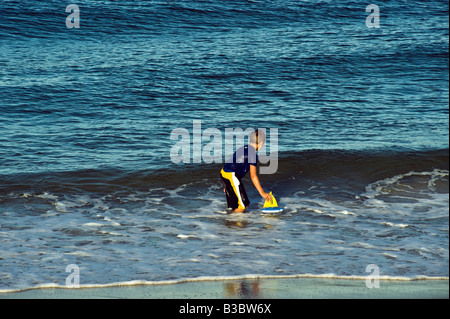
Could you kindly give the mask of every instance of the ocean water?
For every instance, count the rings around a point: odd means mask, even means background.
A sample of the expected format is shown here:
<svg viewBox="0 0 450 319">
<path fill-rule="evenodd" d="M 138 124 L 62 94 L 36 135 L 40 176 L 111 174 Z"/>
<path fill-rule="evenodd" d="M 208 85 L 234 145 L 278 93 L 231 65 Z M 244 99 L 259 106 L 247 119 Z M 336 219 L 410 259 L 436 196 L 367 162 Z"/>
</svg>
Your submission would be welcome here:
<svg viewBox="0 0 450 319">
<path fill-rule="evenodd" d="M 0 287 L 1 291 L 49 284 L 66 285 L 67 265 L 78 265 L 80 285 L 102 285 L 119 282 L 176 280 L 184 278 L 262 275 L 273 276 L 312 275 L 367 276 L 366 266 L 376 264 L 384 277 L 449 277 L 449 118 L 448 1 L 385 1 L 378 3 L 380 11 L 379 29 L 366 26 L 366 3 L 358 1 L 291 1 L 287 0 L 235 1 L 78 1 L 80 15 L 79 28 L 66 27 L 68 1 L 11 1 L 0 1 Z M 263 189 L 272 191 L 285 212 L 274 215 L 260 214 L 262 201 L 248 177 L 244 180 L 251 204 L 246 214 L 228 214 L 219 175 L 221 162 L 194 161 L 196 147 L 205 147 L 210 140 L 195 145 L 195 123 L 201 122 L 202 131 L 216 128 L 225 142 L 226 129 L 266 128 L 268 133 L 266 152 L 274 151 L 278 161 L 274 174 L 259 174 Z M 177 141 L 170 136 L 177 128 L 187 131 L 192 142 L 188 162 L 174 163 L 170 153 Z"/>
</svg>

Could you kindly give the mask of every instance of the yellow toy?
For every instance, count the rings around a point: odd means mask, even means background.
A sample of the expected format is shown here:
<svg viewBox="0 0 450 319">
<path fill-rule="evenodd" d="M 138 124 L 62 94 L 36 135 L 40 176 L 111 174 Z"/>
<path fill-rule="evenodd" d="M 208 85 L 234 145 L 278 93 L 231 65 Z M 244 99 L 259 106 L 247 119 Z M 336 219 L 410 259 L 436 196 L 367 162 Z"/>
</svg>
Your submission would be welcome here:
<svg viewBox="0 0 450 319">
<path fill-rule="evenodd" d="M 275 198 L 272 194 L 272 192 L 269 193 L 272 195 L 272 200 L 269 201 L 265 201 L 262 210 L 263 213 L 273 213 L 282 212 L 283 210 L 283 208 L 279 207 Z"/>
</svg>

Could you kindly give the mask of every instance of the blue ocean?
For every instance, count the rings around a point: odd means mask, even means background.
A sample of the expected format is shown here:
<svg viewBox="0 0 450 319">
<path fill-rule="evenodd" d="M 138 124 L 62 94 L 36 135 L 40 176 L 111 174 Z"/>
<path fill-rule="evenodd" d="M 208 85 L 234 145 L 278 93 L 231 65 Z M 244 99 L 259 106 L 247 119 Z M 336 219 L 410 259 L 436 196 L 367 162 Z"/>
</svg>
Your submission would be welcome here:
<svg viewBox="0 0 450 319">
<path fill-rule="evenodd" d="M 100 0 L 56 1 L 0 1 L 0 292 L 54 284 L 64 286 L 70 274 L 69 264 L 77 266 L 80 286 L 146 281 L 157 282 L 187 278 L 219 278 L 229 276 L 368 276 L 367 265 L 377 265 L 381 276 L 396 278 L 449 277 L 449 1 L 392 0 L 374 2 L 378 10 L 365 11 L 370 2 L 347 0 L 228 0 L 106 1 Z M 276 172 L 259 175 L 262 188 L 273 193 L 284 212 L 276 214 L 261 214 L 262 200 L 248 176 L 243 180 L 251 203 L 245 214 L 229 214 L 219 174 L 226 157 L 225 132 L 260 128 L 267 129 L 266 152 L 276 155 Z M 174 161 L 171 152 L 180 138 L 171 138 L 173 130 L 187 132 L 190 144 L 185 161 Z M 195 155 L 213 140 L 204 137 L 211 131 L 220 133 L 216 150 L 223 161 L 207 161 Z M 200 142 L 196 141 L 195 123 L 201 123 Z"/>
</svg>

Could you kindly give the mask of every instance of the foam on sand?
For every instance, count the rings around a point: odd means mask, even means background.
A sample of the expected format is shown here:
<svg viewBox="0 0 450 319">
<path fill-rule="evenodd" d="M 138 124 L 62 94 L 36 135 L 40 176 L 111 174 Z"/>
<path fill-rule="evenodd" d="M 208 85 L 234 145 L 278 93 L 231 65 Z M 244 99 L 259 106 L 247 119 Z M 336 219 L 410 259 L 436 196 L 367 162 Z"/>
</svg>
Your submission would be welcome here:
<svg viewBox="0 0 450 319">
<path fill-rule="evenodd" d="M 371 287 L 366 284 L 367 276 L 340 276 L 332 274 L 323 274 L 319 275 L 309 274 L 289 275 L 285 276 L 248 274 L 241 276 L 209 276 L 161 281 L 153 281 L 139 280 L 102 284 L 83 284 L 76 288 L 50 283 L 22 289 L 8 289 L 0 290 L 0 298 L 39 299 L 56 298 L 60 299 L 83 298 L 124 298 L 179 299 L 192 298 L 196 299 L 213 298 L 217 299 L 226 298 L 234 298 L 307 299 L 311 298 L 326 299 L 354 298 L 369 299 L 385 298 L 389 299 L 423 298 L 449 298 L 449 278 L 420 276 L 412 278 L 404 277 L 380 276 L 378 288 Z"/>
</svg>

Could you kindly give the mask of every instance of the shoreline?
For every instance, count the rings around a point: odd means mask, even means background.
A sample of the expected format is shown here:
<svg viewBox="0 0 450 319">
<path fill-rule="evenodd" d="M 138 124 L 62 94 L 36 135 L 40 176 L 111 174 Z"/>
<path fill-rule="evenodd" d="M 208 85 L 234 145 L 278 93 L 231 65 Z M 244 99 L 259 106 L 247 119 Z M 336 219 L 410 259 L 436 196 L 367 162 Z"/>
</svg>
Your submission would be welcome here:
<svg viewBox="0 0 450 319">
<path fill-rule="evenodd" d="M 71 288 L 50 284 L 29 288 L 13 290 L 0 290 L 0 299 L 449 299 L 449 279 L 445 277 L 409 278 L 379 278 L 378 285 L 366 285 L 366 277 L 351 277 L 343 278 L 337 276 L 333 278 L 321 276 L 310 277 L 288 276 L 277 278 L 273 276 L 246 276 L 238 278 L 233 277 L 214 279 L 199 278 L 164 282 L 148 282 L 138 281 L 100 285 L 82 285 L 78 288 Z"/>
</svg>

